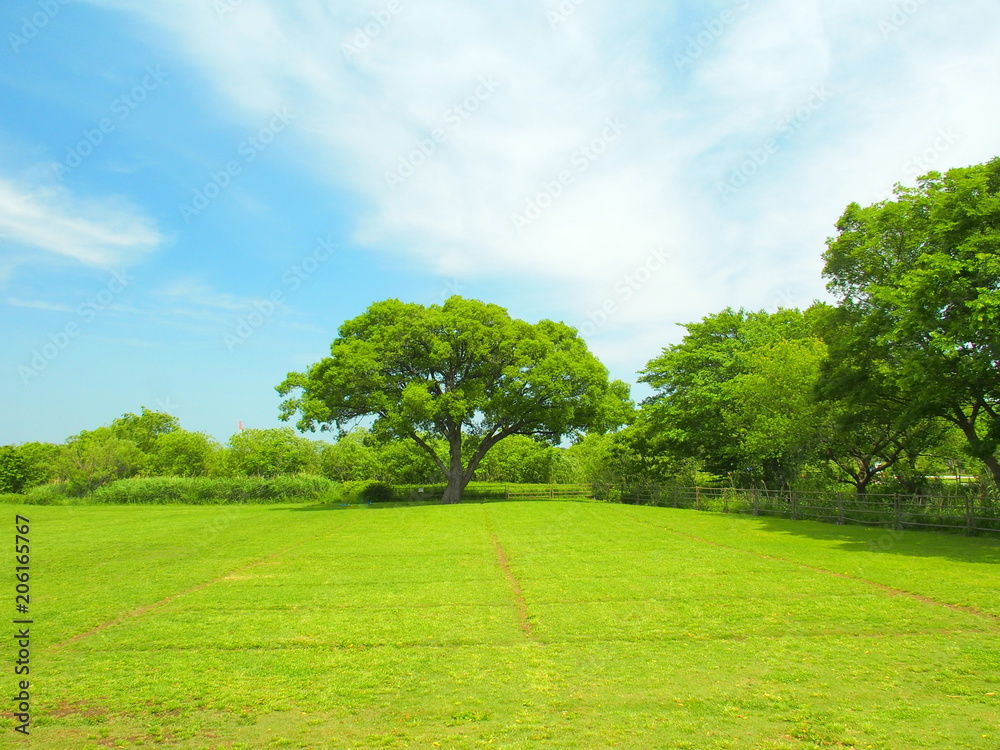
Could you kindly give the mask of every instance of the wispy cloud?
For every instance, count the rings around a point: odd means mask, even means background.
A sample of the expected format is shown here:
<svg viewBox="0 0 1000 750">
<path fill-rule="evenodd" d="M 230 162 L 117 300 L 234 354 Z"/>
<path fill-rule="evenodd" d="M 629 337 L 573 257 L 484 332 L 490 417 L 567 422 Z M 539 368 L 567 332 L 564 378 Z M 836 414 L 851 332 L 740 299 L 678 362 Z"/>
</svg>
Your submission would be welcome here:
<svg viewBox="0 0 1000 750">
<path fill-rule="evenodd" d="M 949 119 L 980 122 L 940 167 L 985 160 L 1000 150 L 991 124 L 1000 119 L 1000 104 L 975 88 L 981 81 L 1000 78 L 1000 5 L 990 0 L 972 0 L 961 7 L 923 4 L 888 33 L 884 24 L 900 5 L 889 0 L 846 0 L 833 6 L 813 0 L 733 0 L 716 4 L 688 26 L 665 27 L 665 19 L 691 16 L 690 4 L 586 2 L 553 25 L 547 13 L 560 5 L 523 0 L 490 5 L 448 0 L 401 3 L 363 47 L 346 47 L 386 4 L 376 1 L 348 7 L 316 1 L 289 5 L 270 0 L 237 4 L 223 16 L 202 0 L 151 0 L 141 6 L 119 0 L 100 0 L 99 4 L 139 14 L 164 30 L 207 75 L 235 114 L 252 123 L 279 106 L 297 113 L 296 132 L 307 139 L 310 166 L 337 187 L 352 190 L 369 209 L 357 219 L 356 243 L 411 254 L 446 276 L 503 275 L 558 284 L 582 319 L 612 280 L 640 264 L 654 246 L 669 248 L 671 264 L 622 308 L 610 328 L 663 332 L 667 321 L 690 320 L 729 304 L 768 307 L 779 289 L 807 300 L 823 291 L 817 265 L 824 241 L 845 204 L 909 179 L 904 164 Z M 724 202 L 715 186 L 761 142 L 778 135 L 779 147 L 737 198 Z M 732 10 L 690 67 L 673 64 L 692 38 L 726 10 Z M 817 87 L 826 87 L 829 97 L 788 128 Z M 621 123 L 623 132 L 611 142 L 600 143 L 609 117 Z M 497 84 L 488 97 L 476 94 L 485 76 Z M 409 173 L 401 184 L 386 178 L 405 164 Z M 530 211 L 536 215 L 526 227 L 512 218 Z"/>
<path fill-rule="evenodd" d="M 121 198 L 87 199 L 79 198 L 60 186 L 28 186 L 0 177 L 0 235 L 5 236 L 5 242 L 20 248 L 43 252 L 51 256 L 75 260 L 87 266 L 110 268 L 130 265 L 159 246 L 164 238 L 140 209 Z"/>
<path fill-rule="evenodd" d="M 255 299 L 219 291 L 205 282 L 197 279 L 184 278 L 174 280 L 162 286 L 159 290 L 158 295 L 164 302 L 183 304 L 201 310 L 211 310 L 227 312 L 241 312 L 251 307 Z"/>
<path fill-rule="evenodd" d="M 74 309 L 67 305 L 51 303 L 43 301 L 33 300 L 23 300 L 16 298 L 10 298 L 6 301 L 11 306 L 63 313 L 72 313 Z"/>
</svg>

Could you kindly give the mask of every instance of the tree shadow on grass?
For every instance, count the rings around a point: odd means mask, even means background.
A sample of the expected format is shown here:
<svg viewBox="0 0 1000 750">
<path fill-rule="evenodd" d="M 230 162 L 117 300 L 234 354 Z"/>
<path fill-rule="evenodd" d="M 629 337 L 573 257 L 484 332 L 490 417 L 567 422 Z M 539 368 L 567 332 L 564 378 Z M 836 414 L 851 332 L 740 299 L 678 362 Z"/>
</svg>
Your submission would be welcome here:
<svg viewBox="0 0 1000 750">
<path fill-rule="evenodd" d="M 511 503 L 518 502 L 543 503 L 557 502 L 568 503 L 593 503 L 597 501 L 587 498 L 579 498 L 567 497 L 565 498 L 537 498 L 533 499 L 519 498 L 471 498 L 456 504 L 446 505 L 438 498 L 433 498 L 422 500 L 414 500 L 366 503 L 362 502 L 354 503 L 335 502 L 331 503 L 318 503 L 296 507 L 285 510 L 303 511 L 370 510 L 410 508 L 433 506 L 442 507 L 455 507 L 486 504 Z"/>
<path fill-rule="evenodd" d="M 834 523 L 804 520 L 797 521 L 765 516 L 745 516 L 744 518 L 757 522 L 761 528 L 775 534 L 803 537 L 819 541 L 838 542 L 838 548 L 845 551 L 920 557 L 939 557 L 962 562 L 993 564 L 1000 564 L 1000 535 L 996 532 L 981 532 L 976 536 L 965 536 L 961 530 L 951 531 L 908 528 L 897 530 L 891 527 L 867 526 L 855 524 L 838 525 Z"/>
</svg>

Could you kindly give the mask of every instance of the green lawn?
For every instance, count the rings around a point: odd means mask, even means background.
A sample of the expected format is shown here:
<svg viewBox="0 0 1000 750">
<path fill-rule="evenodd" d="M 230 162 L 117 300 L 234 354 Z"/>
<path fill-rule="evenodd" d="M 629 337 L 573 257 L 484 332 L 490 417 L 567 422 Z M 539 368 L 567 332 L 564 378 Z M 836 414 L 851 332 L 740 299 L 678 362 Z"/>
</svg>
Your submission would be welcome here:
<svg viewBox="0 0 1000 750">
<path fill-rule="evenodd" d="M 926 748 L 1000 748 L 1000 543 L 988 540 L 596 503 L 543 501 L 386 508 L 5 506 L 12 530 L 15 512 L 27 513 L 33 525 L 33 734 L 29 742 L 14 733 L 9 714 L 0 719 L 0 746 L 77 750 L 114 747 L 245 748 L 675 748 Z M 12 668 L 4 666 L 1 688 L 14 696 Z"/>
</svg>

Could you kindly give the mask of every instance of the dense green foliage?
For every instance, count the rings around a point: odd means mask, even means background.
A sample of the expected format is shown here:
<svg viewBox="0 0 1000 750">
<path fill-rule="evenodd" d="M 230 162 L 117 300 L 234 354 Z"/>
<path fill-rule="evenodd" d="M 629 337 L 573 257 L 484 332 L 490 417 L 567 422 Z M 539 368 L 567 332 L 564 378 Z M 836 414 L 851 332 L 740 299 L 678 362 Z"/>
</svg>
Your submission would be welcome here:
<svg viewBox="0 0 1000 750">
<path fill-rule="evenodd" d="M 623 382 L 609 382 L 607 370 L 588 349 L 575 330 L 564 324 L 545 320 L 533 325 L 510 317 L 502 307 L 454 296 L 441 305 L 424 306 L 391 300 L 373 304 L 365 313 L 343 324 L 331 347 L 331 356 L 313 365 L 306 373 L 291 373 L 277 389 L 284 397 L 282 419 L 297 417 L 300 430 L 346 428 L 365 418 L 374 418 L 372 430 L 381 439 L 414 441 L 439 468 L 447 483 L 443 501 L 456 503 L 490 449 L 512 435 L 530 436 L 555 445 L 569 437 L 616 428 L 629 418 L 628 388 Z"/>
<path fill-rule="evenodd" d="M 700 470 L 721 482 L 775 488 L 831 488 L 844 483 L 863 495 L 876 485 L 880 491 L 914 493 L 931 490 L 932 476 L 973 474 L 1000 487 L 1000 338 L 1000 158 L 986 164 L 926 175 L 915 188 L 896 187 L 896 199 L 869 206 L 850 205 L 837 224 L 838 236 L 829 239 L 824 273 L 838 305 L 815 304 L 807 310 L 749 311 L 728 309 L 687 325 L 685 338 L 649 362 L 640 379 L 656 389 L 634 423 L 601 448 L 605 465 L 590 470 L 592 477 L 628 483 L 685 481 Z"/>
<path fill-rule="evenodd" d="M 324 477 L 305 475 L 296 476 L 211 478 L 207 477 L 146 477 L 117 480 L 99 488 L 88 497 L 90 502 L 101 504 L 258 504 L 339 500 L 340 494 L 337 485 Z"/>
<path fill-rule="evenodd" d="M 838 223 L 838 236 L 829 242 L 824 273 L 856 331 L 845 351 L 865 359 L 869 368 L 890 387 L 896 400 L 954 424 L 966 438 L 970 455 L 984 464 L 1000 487 L 1000 377 L 1000 162 L 999 158 L 982 165 L 926 175 L 915 188 L 896 188 L 897 199 L 863 208 L 851 203 Z"/>
<path fill-rule="evenodd" d="M 24 487 L 26 482 L 26 474 L 25 459 L 16 448 L 9 446 L 0 446 L 0 493 L 20 493 Z"/>
</svg>

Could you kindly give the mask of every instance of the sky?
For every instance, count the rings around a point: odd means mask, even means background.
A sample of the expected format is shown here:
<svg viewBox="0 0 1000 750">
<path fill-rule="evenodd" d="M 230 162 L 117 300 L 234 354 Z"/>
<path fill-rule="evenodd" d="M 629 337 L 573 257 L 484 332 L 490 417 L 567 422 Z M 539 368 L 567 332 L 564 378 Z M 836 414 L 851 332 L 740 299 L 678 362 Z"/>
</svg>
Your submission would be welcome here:
<svg viewBox="0 0 1000 750">
<path fill-rule="evenodd" d="M 492 4 L 453 0 L 396 0 L 344 3 L 322 0 L 5 0 L 0 18 L 0 444 L 62 440 L 144 406 L 180 417 L 182 426 L 225 440 L 239 427 L 279 427 L 277 383 L 326 356 L 340 324 L 387 297 L 429 305 L 456 294 L 502 305 L 517 318 L 561 320 L 577 328 L 613 375 L 634 385 L 645 364 L 684 335 L 683 325 L 728 307 L 773 310 L 826 300 L 821 253 L 846 205 L 881 201 L 928 171 L 981 163 L 1000 154 L 1000 3 L 995 0 L 722 0 L 718 2 L 567 0 L 512 0 Z"/>
</svg>

